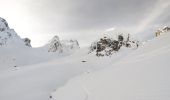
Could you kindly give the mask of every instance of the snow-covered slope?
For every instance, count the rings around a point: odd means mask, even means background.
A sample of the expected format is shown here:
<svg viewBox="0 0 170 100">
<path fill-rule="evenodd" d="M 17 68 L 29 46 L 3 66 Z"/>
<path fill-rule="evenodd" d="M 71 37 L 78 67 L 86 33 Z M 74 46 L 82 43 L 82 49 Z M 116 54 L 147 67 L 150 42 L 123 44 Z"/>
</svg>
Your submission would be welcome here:
<svg viewBox="0 0 170 100">
<path fill-rule="evenodd" d="M 25 45 L 25 41 L 22 40 L 17 34 L 14 30 L 15 29 L 10 29 L 6 20 L 2 18 L 0 18 L 0 48 L 2 48 L 2 46 L 6 46 L 11 47 L 12 46 L 22 48 L 26 46 L 28 45 Z"/>
<path fill-rule="evenodd" d="M 14 30 L 14 29 L 9 28 L 8 24 L 6 20 L 2 18 L 0 18 L 0 58 L 0 72 L 6 70 L 6 69 L 10 69 L 14 67 L 22 67 L 27 65 L 36 64 L 42 62 L 48 61 L 50 60 L 59 58 L 64 57 L 70 55 L 76 51 L 79 47 L 78 42 L 75 40 L 64 41 L 60 41 L 58 37 L 54 37 L 51 41 L 50 43 L 43 47 L 37 48 L 31 48 L 31 40 L 28 38 L 26 38 L 22 39 Z M 60 48 L 60 44 L 59 43 L 59 47 L 56 46 L 57 42 L 62 44 Z M 49 50 L 53 51 L 53 52 L 48 52 Z M 62 52 L 59 51 L 62 50 Z M 56 49 L 56 52 L 54 52 L 55 51 Z"/>
<path fill-rule="evenodd" d="M 101 67 L 100 65 L 104 63 L 109 64 L 112 62 L 110 58 L 107 58 L 104 60 L 94 56 L 88 55 L 87 56 L 88 50 L 89 49 L 81 49 L 77 51 L 77 52 L 72 55 L 64 57 L 60 57 L 52 60 L 41 63 L 36 63 L 38 64 L 23 66 L 25 67 L 20 66 L 16 68 L 15 67 L 11 67 L 7 69 L 0 73 L 0 100 L 48 100 L 51 92 L 58 87 L 62 86 L 64 84 L 71 78 L 88 71 L 97 69 Z M 122 55 L 117 55 L 117 59 L 120 56 Z M 84 60 L 87 62 L 82 62 Z M 94 63 L 97 62 L 99 63 Z"/>
<path fill-rule="evenodd" d="M 45 61 L 40 63 L 40 62 L 35 63 L 35 64 L 15 67 L 11 67 L 7 68 L 5 67 L 3 71 L 1 71 L 0 76 L 0 100 L 49 100 L 50 98 L 51 92 L 55 91 L 55 89 L 59 88 L 59 87 L 64 85 L 68 80 L 74 77 L 83 73 L 87 73 L 91 72 L 95 70 L 101 69 L 107 66 L 109 66 L 115 62 L 119 61 L 121 58 L 126 56 L 130 52 L 127 50 L 128 51 L 123 51 L 119 53 L 115 53 L 112 57 L 106 57 L 100 58 L 91 54 L 88 54 L 89 50 L 88 48 L 82 48 L 78 50 L 73 54 L 68 56 L 62 57 L 55 57 L 55 59 Z M 35 60 L 35 57 L 31 59 Z M 105 65 L 106 66 L 101 66 L 101 65 Z M 41 56 L 41 53 L 37 53 L 40 54 Z"/>
<path fill-rule="evenodd" d="M 0 71 L 2 71 L 7 68 L 17 66 L 25 65 L 30 64 L 38 60 L 34 60 L 30 58 L 30 57 L 35 55 L 36 54 L 32 52 L 32 48 L 29 47 L 31 47 L 30 40 L 28 38 L 22 39 L 20 38 L 14 30 L 14 29 L 9 28 L 8 24 L 6 20 L 2 18 L 0 18 L 0 56 L 1 54 L 0 59 Z M 35 57 L 36 59 L 36 56 Z"/>
<path fill-rule="evenodd" d="M 140 100 L 138 99 L 147 100 L 169 100 L 170 86 L 170 80 L 168 76 L 170 76 L 169 60 L 170 58 L 170 47 L 169 42 L 170 34 L 164 34 L 159 37 L 152 40 L 148 42 L 143 46 L 136 50 L 126 49 L 122 47 L 117 53 L 113 53 L 112 56 L 106 57 L 98 57 L 89 52 L 89 48 L 83 48 L 79 49 L 78 41 L 74 40 L 61 40 L 60 41 L 58 37 L 54 37 L 46 46 L 39 48 L 30 48 L 30 39 L 21 39 L 13 30 L 9 28 L 7 22 L 1 18 L 0 21 L 0 44 L 1 42 L 0 51 L 0 100 L 47 100 L 51 99 L 56 100 L 122 100 Z"/>
<path fill-rule="evenodd" d="M 102 70 L 86 74 L 87 75 L 82 75 L 71 80 L 63 87 L 59 88 L 57 91 L 52 93 L 52 96 L 53 100 L 170 100 L 170 61 L 169 63 L 170 55 L 170 33 L 166 33 L 168 34 L 161 35 L 160 37 L 154 39 L 147 43 L 142 47 L 135 51 L 131 53 L 127 56 L 120 60 L 115 63 L 112 63 L 110 66 L 103 64 L 99 66 L 106 66 L 106 68 Z"/>
</svg>

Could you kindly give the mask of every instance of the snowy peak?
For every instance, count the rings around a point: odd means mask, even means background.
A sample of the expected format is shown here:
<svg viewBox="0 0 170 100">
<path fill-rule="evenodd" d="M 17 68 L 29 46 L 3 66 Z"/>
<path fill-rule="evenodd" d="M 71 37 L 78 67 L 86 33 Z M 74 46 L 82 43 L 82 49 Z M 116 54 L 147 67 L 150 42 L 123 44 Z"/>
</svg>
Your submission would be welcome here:
<svg viewBox="0 0 170 100">
<path fill-rule="evenodd" d="M 60 41 L 58 36 L 54 36 L 51 40 L 49 44 L 48 43 L 49 47 L 48 52 L 58 52 L 56 51 L 61 52 L 62 52 L 62 46 L 61 41 Z"/>
<path fill-rule="evenodd" d="M 79 49 L 79 44 L 77 40 L 60 40 L 58 36 L 54 36 L 51 40 L 47 46 L 48 48 L 48 52 L 57 52 L 61 53 L 66 52 L 71 52 L 76 50 Z"/>
<path fill-rule="evenodd" d="M 7 24 L 6 20 L 0 17 L 0 30 L 1 32 L 6 30 L 9 29 L 8 22 Z"/>
<path fill-rule="evenodd" d="M 15 29 L 10 29 L 6 20 L 2 18 L 0 18 L 0 46 L 5 46 L 3 45 L 8 46 L 12 46 L 16 47 L 21 46 L 29 46 L 30 47 L 31 46 L 30 41 L 31 43 L 31 40 L 27 38 L 23 39 L 20 38 L 14 30 Z"/>
</svg>

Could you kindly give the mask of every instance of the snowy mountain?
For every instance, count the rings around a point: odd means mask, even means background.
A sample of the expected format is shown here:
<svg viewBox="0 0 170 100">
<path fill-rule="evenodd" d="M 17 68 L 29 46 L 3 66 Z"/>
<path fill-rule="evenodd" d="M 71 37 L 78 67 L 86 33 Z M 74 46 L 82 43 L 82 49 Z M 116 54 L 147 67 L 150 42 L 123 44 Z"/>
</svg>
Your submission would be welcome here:
<svg viewBox="0 0 170 100">
<path fill-rule="evenodd" d="M 170 100 L 170 80 L 169 75 L 170 77 L 170 66 L 169 68 L 170 62 L 169 63 L 170 55 L 170 44 L 169 46 L 170 40 L 170 32 L 168 33 L 163 35 L 150 41 L 140 48 L 133 52 L 128 54 L 128 56 L 125 56 L 120 60 L 114 63 L 109 64 L 111 65 L 106 65 L 106 62 L 99 66 L 105 66 L 105 68 L 97 71 L 88 72 L 88 73 L 82 75 L 70 80 L 64 87 L 61 87 L 54 92 L 53 92 L 51 96 L 52 100 Z"/>
<path fill-rule="evenodd" d="M 58 36 L 54 36 L 46 46 L 48 50 L 48 52 L 57 52 L 61 53 L 65 52 L 66 53 L 73 52 L 78 49 L 80 48 L 79 45 L 78 41 L 76 40 L 60 40 Z"/>
<path fill-rule="evenodd" d="M 28 44 L 28 41 L 25 41 L 25 39 L 23 40 L 20 38 L 14 30 L 15 29 L 10 29 L 6 20 L 2 18 L 0 18 L 0 47 L 3 46 L 16 46 L 14 47 L 21 46 L 22 47 L 27 46 L 31 46 L 30 41 L 29 42 Z M 30 40 L 30 39 L 27 38 L 27 40 Z M 27 42 L 26 44 L 24 43 Z"/>
<path fill-rule="evenodd" d="M 79 48 L 78 40 L 60 40 L 59 36 L 54 36 L 49 42 L 48 44 L 43 47 L 37 48 L 31 48 L 30 44 L 31 40 L 27 38 L 21 39 L 14 30 L 9 28 L 8 23 L 4 19 L 0 18 L 0 44 L 1 42 L 0 51 L 0 100 L 141 100 L 170 100 L 170 69 L 169 65 L 170 53 L 170 33 L 169 31 L 143 44 L 137 41 L 134 37 L 127 34 L 122 34 L 118 32 L 112 31 L 106 32 L 103 37 L 98 39 L 91 45 L 89 54 L 89 47 Z M 97 53 L 105 56 L 100 57 L 96 56 Z M 111 55 L 107 56 L 108 50 Z M 169 30 L 167 27 L 163 30 Z"/>
<path fill-rule="evenodd" d="M 14 30 L 14 29 L 9 28 L 8 24 L 6 20 L 2 18 L 0 18 L 0 58 L 0 71 L 4 71 L 3 70 L 12 68 L 15 66 L 19 67 L 42 62 L 58 58 L 60 58 L 71 55 L 73 53 L 79 48 L 78 41 L 74 40 L 62 41 L 61 42 L 57 36 L 52 39 L 49 44 L 44 47 L 36 48 L 31 48 L 31 40 L 28 38 L 24 38 L 22 39 Z M 57 47 L 57 43 L 59 43 L 58 45 Z"/>
</svg>

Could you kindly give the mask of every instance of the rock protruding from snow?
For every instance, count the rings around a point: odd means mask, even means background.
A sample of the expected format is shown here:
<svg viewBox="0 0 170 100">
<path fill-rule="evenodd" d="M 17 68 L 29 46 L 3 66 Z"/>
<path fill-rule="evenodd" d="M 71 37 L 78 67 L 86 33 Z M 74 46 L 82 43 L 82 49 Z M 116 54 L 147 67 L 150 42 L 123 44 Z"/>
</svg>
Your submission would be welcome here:
<svg viewBox="0 0 170 100">
<path fill-rule="evenodd" d="M 57 52 L 62 52 L 62 46 L 58 36 L 54 36 L 50 42 L 49 44 L 49 48 L 48 52 L 54 52 L 59 51 Z"/>
<path fill-rule="evenodd" d="M 97 41 L 92 43 L 90 47 L 90 53 L 95 52 L 96 54 L 96 56 L 109 56 L 113 54 L 115 52 L 119 51 L 122 46 L 129 48 L 138 48 L 139 44 L 139 41 L 136 40 L 132 38 L 130 34 L 119 34 L 117 37 L 117 39 L 115 39 L 111 37 L 106 37 L 106 36 Z"/>
<path fill-rule="evenodd" d="M 166 32 L 170 31 L 170 27 L 166 26 L 163 28 L 164 33 L 165 32 Z"/>
<path fill-rule="evenodd" d="M 160 36 L 162 34 L 166 33 L 170 31 L 170 27 L 166 26 L 162 27 L 164 28 L 159 28 L 155 33 L 156 37 Z"/>
<path fill-rule="evenodd" d="M 20 38 L 14 30 L 15 29 L 10 29 L 6 20 L 2 18 L 0 18 L 0 46 L 5 46 L 3 45 L 10 46 L 8 45 L 13 46 L 19 47 L 20 46 L 25 46 L 25 43 L 27 47 L 29 45 L 30 47 L 30 39 L 26 38 L 28 39 L 24 39 L 24 41 Z"/>
<path fill-rule="evenodd" d="M 79 45 L 78 41 L 76 40 L 60 40 L 58 36 L 54 36 L 50 42 L 49 41 L 48 48 L 48 52 L 57 52 L 61 53 L 66 52 L 71 52 L 76 50 L 80 48 Z"/>
<path fill-rule="evenodd" d="M 26 46 L 31 47 L 32 47 L 31 44 L 31 40 L 28 38 L 24 38 L 23 41 L 24 41 Z"/>
</svg>

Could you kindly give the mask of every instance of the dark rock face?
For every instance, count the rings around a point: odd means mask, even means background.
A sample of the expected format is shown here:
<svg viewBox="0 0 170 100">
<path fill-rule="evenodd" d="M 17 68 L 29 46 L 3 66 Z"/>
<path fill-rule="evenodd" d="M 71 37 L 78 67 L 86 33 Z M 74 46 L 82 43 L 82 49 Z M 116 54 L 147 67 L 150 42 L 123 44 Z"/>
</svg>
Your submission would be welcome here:
<svg viewBox="0 0 170 100">
<path fill-rule="evenodd" d="M 28 38 L 24 38 L 23 40 L 26 46 L 31 47 L 31 40 Z"/>
<path fill-rule="evenodd" d="M 123 43 L 124 37 L 122 35 L 118 35 L 118 41 L 122 41 Z"/>
<path fill-rule="evenodd" d="M 122 46 L 129 48 L 130 48 L 135 45 L 137 48 L 138 46 L 138 41 L 132 40 L 130 40 L 130 35 L 128 34 L 129 35 L 125 38 L 123 35 L 119 34 L 121 35 L 118 35 L 118 39 L 115 40 L 111 38 L 105 37 L 102 38 L 98 41 L 91 44 L 90 49 L 90 53 L 95 52 L 96 54 L 96 56 L 109 56 L 113 54 L 115 52 L 119 51 Z"/>
</svg>

